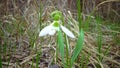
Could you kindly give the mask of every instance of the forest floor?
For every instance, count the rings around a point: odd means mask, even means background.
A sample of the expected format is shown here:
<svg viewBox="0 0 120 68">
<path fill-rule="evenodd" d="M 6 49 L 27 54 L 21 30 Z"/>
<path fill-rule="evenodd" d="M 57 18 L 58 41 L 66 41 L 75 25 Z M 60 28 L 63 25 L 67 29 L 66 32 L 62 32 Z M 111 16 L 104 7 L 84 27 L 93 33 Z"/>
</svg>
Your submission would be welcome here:
<svg viewBox="0 0 120 68">
<path fill-rule="evenodd" d="M 31 14 L 30 10 L 28 13 L 29 13 L 28 16 L 26 12 L 26 14 L 18 15 L 20 14 L 13 15 L 15 14 L 5 15 L 1 17 L 0 18 L 0 67 L 5 68 L 63 68 L 62 60 L 59 54 L 58 59 L 57 61 L 56 58 L 56 48 L 57 44 L 56 39 L 57 38 L 56 34 L 53 36 L 48 36 L 48 35 L 44 37 L 39 37 L 40 28 L 43 28 L 51 23 L 50 13 L 57 9 L 54 9 L 55 7 L 48 6 L 47 8 L 42 11 L 45 11 L 41 14 L 43 15 L 40 21 L 39 21 L 40 17 L 38 17 L 39 15 L 36 13 Z M 111 23 L 111 21 L 107 20 L 102 20 L 100 17 L 99 20 L 95 17 L 92 16 L 91 15 L 90 20 L 86 21 L 89 15 L 82 14 L 85 19 L 83 20 L 84 40 L 83 48 L 79 55 L 74 63 L 73 68 L 120 68 L 120 22 L 117 22 Z M 71 51 L 70 50 L 69 54 L 72 55 L 72 52 L 78 39 L 79 32 L 79 28 L 77 18 L 77 13 L 68 12 L 65 10 L 66 11 L 62 12 L 64 19 L 65 24 L 63 25 L 67 27 L 72 31 L 76 38 L 74 39 L 68 38 L 69 43 L 70 45 L 69 47 Z M 90 24 L 85 25 L 86 23 L 84 22 L 88 22 Z M 33 11 L 35 10 L 33 9 L 32 9 Z M 40 23 L 41 20 L 42 23 Z M 37 17 L 36 14 L 38 15 Z"/>
</svg>

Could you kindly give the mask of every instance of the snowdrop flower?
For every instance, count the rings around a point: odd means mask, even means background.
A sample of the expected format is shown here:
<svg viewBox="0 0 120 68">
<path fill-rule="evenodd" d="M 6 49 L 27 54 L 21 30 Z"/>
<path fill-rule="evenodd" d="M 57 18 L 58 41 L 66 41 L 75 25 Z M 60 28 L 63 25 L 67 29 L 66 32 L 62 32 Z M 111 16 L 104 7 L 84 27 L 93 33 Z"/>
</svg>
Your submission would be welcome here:
<svg viewBox="0 0 120 68">
<path fill-rule="evenodd" d="M 47 26 L 40 31 L 39 36 L 53 35 L 57 32 L 55 31 L 59 31 L 60 29 L 68 36 L 72 38 L 75 38 L 74 34 L 70 31 L 68 31 L 70 30 L 60 24 L 60 21 L 55 21 L 54 19 L 53 23 Z"/>
</svg>

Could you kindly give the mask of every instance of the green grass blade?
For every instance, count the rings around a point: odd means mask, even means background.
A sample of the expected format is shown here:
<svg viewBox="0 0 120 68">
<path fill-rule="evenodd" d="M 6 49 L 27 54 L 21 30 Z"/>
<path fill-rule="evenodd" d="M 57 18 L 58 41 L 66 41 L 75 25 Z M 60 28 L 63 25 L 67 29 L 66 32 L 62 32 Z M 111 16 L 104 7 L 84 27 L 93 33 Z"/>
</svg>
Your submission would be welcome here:
<svg viewBox="0 0 120 68">
<path fill-rule="evenodd" d="M 36 61 L 36 68 L 39 68 L 39 62 L 40 56 L 39 52 L 37 52 Z"/>
<path fill-rule="evenodd" d="M 73 49 L 73 54 L 71 60 L 71 65 L 73 65 L 73 63 L 79 54 L 82 49 L 84 40 L 84 33 L 82 29 L 81 28 L 80 34 L 78 38 L 78 40 L 74 50 Z"/>
<path fill-rule="evenodd" d="M 82 10 L 81 12 L 81 7 L 80 0 L 77 0 L 77 7 L 78 15 L 79 27 L 79 32 L 82 27 L 82 18 L 81 14 Z"/>
<path fill-rule="evenodd" d="M 66 54 L 65 55 L 67 68 L 71 68 L 68 66 L 70 66 L 70 62 L 69 53 L 69 42 L 67 36 L 65 34 L 64 38 L 65 36 L 65 42 L 66 48 L 65 49 L 66 53 L 65 51 Z"/>
<path fill-rule="evenodd" d="M 62 58 L 62 62 L 64 65 L 64 45 L 62 33 L 61 31 L 58 31 L 58 45 L 60 50 L 59 50 Z"/>
<path fill-rule="evenodd" d="M 85 56 L 83 52 L 81 59 L 80 68 L 84 68 L 84 64 Z"/>
<path fill-rule="evenodd" d="M 103 35 L 102 37 L 102 31 L 100 25 L 99 25 L 101 22 L 102 21 L 99 15 L 96 17 L 96 21 L 98 25 L 97 28 L 97 34 L 98 32 L 97 41 L 98 49 L 98 53 L 101 54 L 102 52 L 102 42 L 103 38 L 102 40 Z M 100 61 L 102 61 L 102 57 L 100 55 L 98 56 Z"/>
<path fill-rule="evenodd" d="M 42 11 L 43 7 L 42 9 L 43 6 L 41 0 L 40 2 L 40 8 L 38 16 L 39 20 L 40 30 L 41 30 L 42 18 Z"/>
<path fill-rule="evenodd" d="M 92 54 L 88 53 L 85 63 L 83 68 L 87 68 L 87 67 L 89 63 L 89 59 L 91 55 Z"/>
<path fill-rule="evenodd" d="M 101 35 L 97 37 L 98 50 L 98 54 L 99 52 L 101 55 L 102 51 L 102 34 L 99 34 Z M 99 59 L 101 62 L 102 58 L 99 54 Z"/>
</svg>

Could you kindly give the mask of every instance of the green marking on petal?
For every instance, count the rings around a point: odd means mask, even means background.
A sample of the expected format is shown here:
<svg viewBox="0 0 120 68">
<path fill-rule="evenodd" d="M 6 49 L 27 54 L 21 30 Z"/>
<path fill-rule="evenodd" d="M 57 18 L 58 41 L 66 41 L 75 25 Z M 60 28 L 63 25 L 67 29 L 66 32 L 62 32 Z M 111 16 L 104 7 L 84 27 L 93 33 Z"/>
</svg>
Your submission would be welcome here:
<svg viewBox="0 0 120 68">
<path fill-rule="evenodd" d="M 54 21 L 53 26 L 55 27 L 59 27 L 59 25 L 58 21 Z"/>
</svg>

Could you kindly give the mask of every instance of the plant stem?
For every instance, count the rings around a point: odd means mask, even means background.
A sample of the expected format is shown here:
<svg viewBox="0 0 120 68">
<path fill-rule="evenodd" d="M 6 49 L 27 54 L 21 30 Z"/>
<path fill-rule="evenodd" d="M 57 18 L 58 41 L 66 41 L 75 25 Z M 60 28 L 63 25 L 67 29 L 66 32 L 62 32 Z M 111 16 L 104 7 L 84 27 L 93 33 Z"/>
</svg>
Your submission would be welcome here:
<svg viewBox="0 0 120 68">
<path fill-rule="evenodd" d="M 78 16 L 79 28 L 79 32 L 81 30 L 82 26 L 82 19 L 81 12 L 82 14 L 81 9 L 81 7 L 80 0 L 77 0 L 77 4 Z"/>
<path fill-rule="evenodd" d="M 66 60 L 67 68 L 71 68 L 70 65 L 71 67 L 70 63 L 69 54 L 69 42 L 67 36 L 66 35 L 64 36 L 65 38 L 66 50 Z"/>
</svg>

